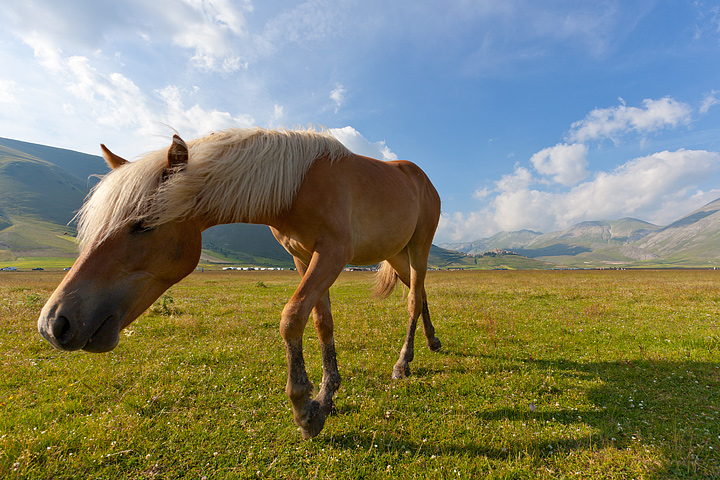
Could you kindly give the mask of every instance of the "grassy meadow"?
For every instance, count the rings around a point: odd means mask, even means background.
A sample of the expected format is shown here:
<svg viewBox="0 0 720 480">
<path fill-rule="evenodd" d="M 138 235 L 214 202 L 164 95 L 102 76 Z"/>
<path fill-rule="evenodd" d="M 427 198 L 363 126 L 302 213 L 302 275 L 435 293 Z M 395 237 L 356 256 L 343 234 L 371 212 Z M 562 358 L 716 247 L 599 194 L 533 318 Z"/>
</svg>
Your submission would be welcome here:
<svg viewBox="0 0 720 480">
<path fill-rule="evenodd" d="M 323 478 L 558 478 L 720 478 L 720 271 L 513 271 L 429 272 L 427 284 L 431 313 L 444 349 L 438 353 L 429 352 L 419 331 L 411 378 L 392 382 L 390 375 L 407 325 L 401 287 L 383 302 L 369 296 L 370 273 L 345 272 L 332 289 L 338 359 L 343 382 L 336 398 L 337 411 L 317 438 L 304 442 L 295 426 L 284 390 L 286 374 L 284 347 L 278 331 L 279 313 L 298 282 L 294 272 L 196 272 L 172 289 L 121 335 L 121 344 L 110 354 L 60 353 L 40 338 L 35 326 L 40 309 L 62 277 L 62 272 L 0 272 L 0 478 L 279 478 L 300 479 Z M 315 384 L 321 377 L 318 343 L 309 324 L 305 340 L 306 365 Z"/>
</svg>

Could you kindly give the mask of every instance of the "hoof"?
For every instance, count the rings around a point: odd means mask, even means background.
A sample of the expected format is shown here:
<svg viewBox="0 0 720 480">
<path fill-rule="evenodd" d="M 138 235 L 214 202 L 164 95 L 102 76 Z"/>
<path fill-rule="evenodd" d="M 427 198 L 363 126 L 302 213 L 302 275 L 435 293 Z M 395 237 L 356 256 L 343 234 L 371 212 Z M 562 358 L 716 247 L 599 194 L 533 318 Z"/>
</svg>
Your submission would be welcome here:
<svg viewBox="0 0 720 480">
<path fill-rule="evenodd" d="M 321 432 L 324 426 L 326 418 L 326 414 L 317 401 L 312 401 L 308 407 L 308 409 L 301 420 L 296 422 L 298 425 L 303 438 L 307 440 L 316 436 Z"/>
<path fill-rule="evenodd" d="M 400 365 L 402 364 L 396 364 L 393 369 L 392 378 L 395 379 L 402 379 L 410 376 L 410 368 L 408 364 Z"/>
<path fill-rule="evenodd" d="M 441 342 L 438 337 L 434 337 L 432 340 L 428 340 L 428 346 L 431 351 L 435 352 L 440 350 L 442 346 Z"/>
</svg>

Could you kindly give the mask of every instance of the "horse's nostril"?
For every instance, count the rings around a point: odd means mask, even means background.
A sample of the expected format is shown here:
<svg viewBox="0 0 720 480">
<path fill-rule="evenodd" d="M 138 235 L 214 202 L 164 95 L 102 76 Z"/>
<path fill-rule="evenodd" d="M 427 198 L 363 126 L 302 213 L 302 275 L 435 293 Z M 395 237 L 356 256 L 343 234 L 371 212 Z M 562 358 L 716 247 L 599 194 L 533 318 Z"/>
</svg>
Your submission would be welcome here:
<svg viewBox="0 0 720 480">
<path fill-rule="evenodd" d="M 55 339 L 61 344 L 66 344 L 71 338 L 71 330 L 70 321 L 66 317 L 61 315 L 56 318 L 52 325 L 52 333 Z"/>
</svg>

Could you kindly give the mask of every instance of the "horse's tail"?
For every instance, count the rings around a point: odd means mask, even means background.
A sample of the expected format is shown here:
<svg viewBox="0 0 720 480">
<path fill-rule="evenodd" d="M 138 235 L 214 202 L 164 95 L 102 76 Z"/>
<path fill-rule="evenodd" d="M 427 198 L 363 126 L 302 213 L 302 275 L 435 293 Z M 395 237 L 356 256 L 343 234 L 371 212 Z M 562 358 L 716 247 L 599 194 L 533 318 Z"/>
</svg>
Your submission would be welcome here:
<svg viewBox="0 0 720 480">
<path fill-rule="evenodd" d="M 380 266 L 376 275 L 373 291 L 376 296 L 383 299 L 389 296 L 393 291 L 399 277 L 397 273 L 393 268 L 388 261 L 383 261 Z"/>
</svg>

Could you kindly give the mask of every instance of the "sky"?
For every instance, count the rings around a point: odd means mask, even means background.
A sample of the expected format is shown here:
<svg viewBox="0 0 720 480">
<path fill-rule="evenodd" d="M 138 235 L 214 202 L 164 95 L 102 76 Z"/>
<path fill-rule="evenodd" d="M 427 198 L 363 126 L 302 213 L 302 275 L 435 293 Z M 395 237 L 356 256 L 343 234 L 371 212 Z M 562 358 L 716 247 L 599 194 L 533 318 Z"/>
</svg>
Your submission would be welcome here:
<svg viewBox="0 0 720 480">
<path fill-rule="evenodd" d="M 101 142 L 128 159 L 168 145 L 175 130 L 186 140 L 229 127 L 291 128 L 325 126 L 354 152 L 385 160 L 410 159 L 426 171 L 443 199 L 443 212 L 435 243 L 470 241 L 500 232 L 527 229 L 550 233 L 587 220 L 614 220 L 630 216 L 663 226 L 720 197 L 720 4 L 714 1 L 432 0 L 123 0 L 0 0 L 0 136 L 99 155 Z"/>
</svg>

